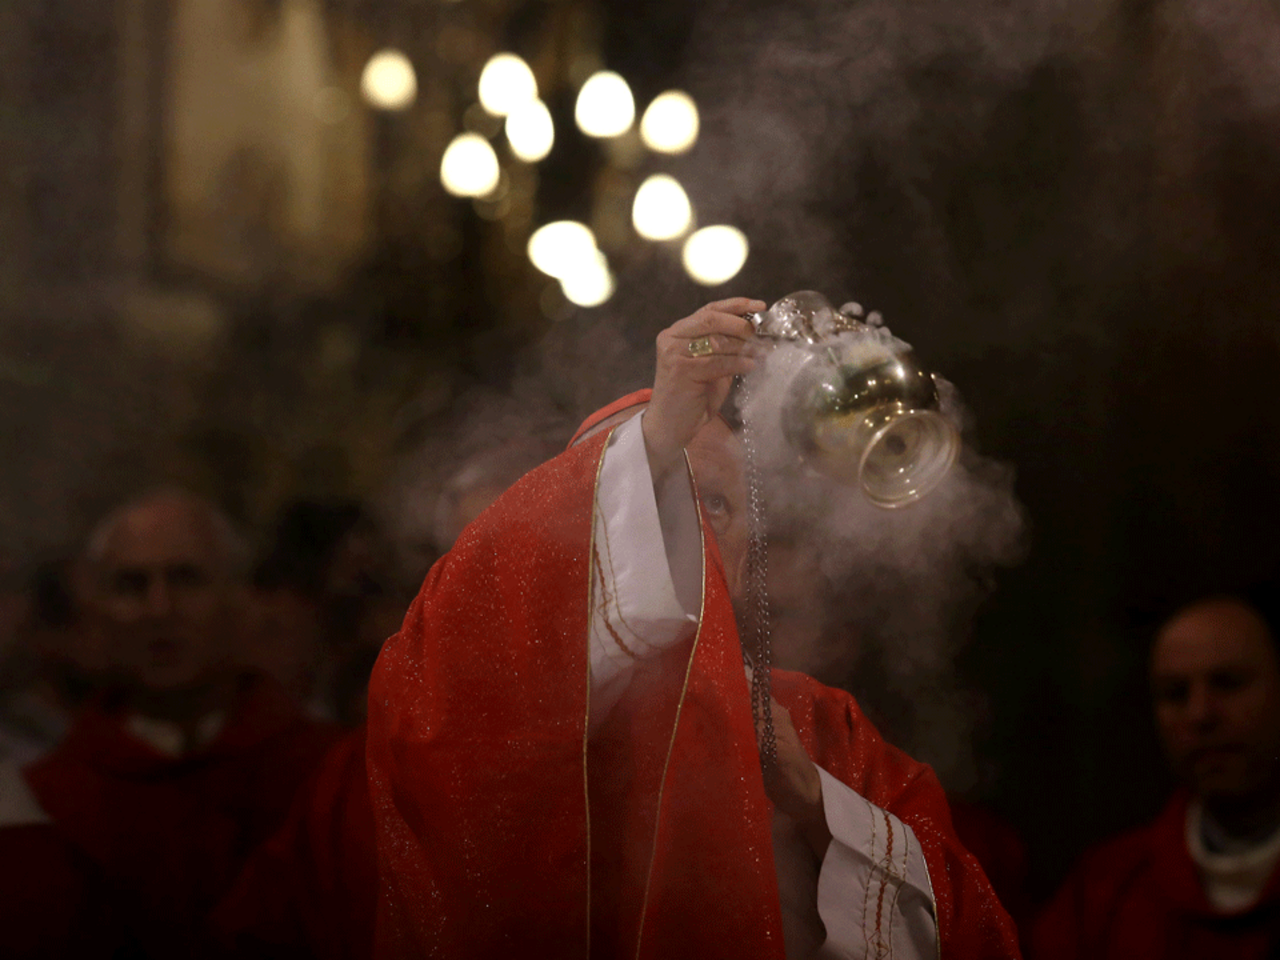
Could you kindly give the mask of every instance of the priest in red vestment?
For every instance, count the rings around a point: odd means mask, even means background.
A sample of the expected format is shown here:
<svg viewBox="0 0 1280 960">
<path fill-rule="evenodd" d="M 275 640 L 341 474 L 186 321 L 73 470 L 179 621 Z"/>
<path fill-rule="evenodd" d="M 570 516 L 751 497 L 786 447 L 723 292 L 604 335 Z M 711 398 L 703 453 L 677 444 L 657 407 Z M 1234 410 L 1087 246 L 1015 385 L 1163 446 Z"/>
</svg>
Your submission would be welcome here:
<svg viewBox="0 0 1280 960">
<path fill-rule="evenodd" d="M 244 675 L 235 664 L 239 544 L 226 519 L 211 504 L 185 493 L 169 491 L 148 495 L 117 510 L 99 525 L 86 550 L 83 588 L 87 620 L 102 635 L 116 672 L 109 690 L 81 711 L 62 745 L 21 772 L 27 801 L 0 830 L 0 868 L 11 876 L 41 877 L 44 886 L 30 889 L 21 913 L 11 901 L 2 905 L 5 929 L 35 930 L 36 957 L 58 954 L 37 932 L 77 902 L 103 920 L 101 941 L 115 939 L 115 949 L 133 957 L 188 957 L 205 948 L 204 924 L 207 913 L 231 884 L 251 850 L 281 824 L 297 789 L 339 734 L 306 718 L 275 683 Z M 56 874 L 31 861 L 53 845 L 63 849 Z"/>
<path fill-rule="evenodd" d="M 1167 755 L 1183 784 L 1155 821 L 1088 851 L 1037 921 L 1032 940 L 1036 960 L 1116 960 L 1141 956 L 1177 960 L 1260 960 L 1280 954 L 1280 658 L 1277 647 L 1280 608 L 1273 594 L 1259 592 L 1249 597 L 1221 596 L 1198 601 L 1176 613 L 1159 631 L 1152 653 L 1151 674 L 1156 720 Z"/>
<path fill-rule="evenodd" d="M 604 411 L 609 425 L 522 479 L 462 534 L 452 551 L 433 567 L 400 632 L 385 647 L 370 688 L 368 764 L 381 874 L 376 946 L 379 957 L 797 957 L 802 956 L 1017 957 L 1016 934 L 981 870 L 955 837 L 942 790 L 932 772 L 882 741 L 850 696 L 798 674 L 775 670 L 772 681 L 777 742 L 776 774 L 764 777 L 733 603 L 745 569 L 747 528 L 740 444 L 717 414 L 733 378 L 754 368 L 756 347 L 744 314 L 765 304 L 740 298 L 709 305 L 660 334 L 654 390 Z"/>
</svg>

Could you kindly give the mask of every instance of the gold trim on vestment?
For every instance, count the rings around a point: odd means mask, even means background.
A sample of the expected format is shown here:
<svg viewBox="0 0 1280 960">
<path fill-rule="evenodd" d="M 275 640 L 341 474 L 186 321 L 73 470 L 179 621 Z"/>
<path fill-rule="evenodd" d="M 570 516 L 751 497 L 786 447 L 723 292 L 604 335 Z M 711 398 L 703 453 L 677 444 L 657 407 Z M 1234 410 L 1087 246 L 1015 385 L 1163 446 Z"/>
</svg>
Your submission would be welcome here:
<svg viewBox="0 0 1280 960">
<path fill-rule="evenodd" d="M 665 787 L 683 705 L 687 694 L 693 663 L 696 656 L 705 621 L 706 577 L 707 551 L 701 505 L 698 497 L 691 466 L 686 451 L 685 460 L 697 516 L 701 548 L 701 592 L 698 623 L 688 661 L 680 695 L 677 705 L 658 795 L 653 844 L 640 915 L 640 922 L 637 936 L 635 956 L 639 960 L 649 899 L 654 864 L 656 860 L 658 839 L 661 826 L 661 813 Z"/>
<path fill-rule="evenodd" d="M 609 432 L 602 447 L 596 469 L 590 516 L 590 533 L 587 560 L 587 629 L 585 633 L 586 673 L 585 680 L 586 700 L 582 742 L 583 746 L 582 759 L 584 799 L 584 812 L 586 823 L 586 916 L 585 957 L 589 958 L 591 950 L 591 884 L 591 828 L 589 782 L 589 752 L 591 693 L 591 625 L 594 613 L 594 572 L 591 558 L 595 551 L 595 535 L 599 485 L 605 458 L 615 425 Z"/>
</svg>

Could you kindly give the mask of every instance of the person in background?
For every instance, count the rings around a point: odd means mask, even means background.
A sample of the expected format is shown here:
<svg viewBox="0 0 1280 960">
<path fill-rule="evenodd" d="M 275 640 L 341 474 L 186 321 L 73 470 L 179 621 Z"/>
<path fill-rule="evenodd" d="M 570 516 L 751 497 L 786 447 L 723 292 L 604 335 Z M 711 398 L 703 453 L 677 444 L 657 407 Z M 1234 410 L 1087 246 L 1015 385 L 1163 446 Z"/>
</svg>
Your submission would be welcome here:
<svg viewBox="0 0 1280 960">
<path fill-rule="evenodd" d="M 75 712 L 101 684 L 104 662 L 100 639 L 84 620 L 72 595 L 72 565 L 68 560 L 40 563 L 28 578 L 24 589 L 17 593 L 21 606 L 5 609 L 11 638 L 0 664 L 0 754 L 21 767 L 49 751 L 62 739 Z"/>
<path fill-rule="evenodd" d="M 92 532 L 81 560 L 77 597 L 89 626 L 101 637 L 108 660 L 107 687 L 78 713 L 66 738 L 55 751 L 23 769 L 20 782 L 27 795 L 22 820 L 0 828 L 0 863 L 10 876 L 41 876 L 42 863 L 29 862 L 54 841 L 65 851 L 63 868 L 42 889 L 27 891 L 22 914 L 5 902 L 2 929 L 25 930 L 31 942 L 59 935 L 49 924 L 73 905 L 101 921 L 95 943 L 133 957 L 185 957 L 203 948 L 206 914 L 230 886 L 252 849 L 281 825 L 297 790 L 340 733 L 305 717 L 275 681 L 243 671 L 238 648 L 244 612 L 244 545 L 225 515 L 208 501 L 181 490 L 159 490 L 144 495 L 112 511 Z M 41 826 L 42 843 L 33 848 L 21 827 Z"/>
<path fill-rule="evenodd" d="M 297 500 L 281 510 L 268 550 L 255 566 L 251 579 L 254 617 L 248 633 L 247 663 L 276 679 L 315 716 L 351 727 L 362 721 L 368 676 L 383 640 L 398 628 L 407 600 L 396 595 L 388 569 L 387 550 L 377 528 L 359 503 L 349 500 Z"/>
<path fill-rule="evenodd" d="M 367 960 L 372 956 L 378 880 L 374 824 L 365 766 L 365 728 L 359 727 L 347 735 L 329 752 L 313 778 L 300 790 L 283 826 L 254 853 L 229 892 L 211 918 L 221 955 L 242 960 Z"/>
<path fill-rule="evenodd" d="M 100 943 L 112 944 L 106 890 L 91 863 L 56 832 L 22 776 L 21 768 L 52 750 L 63 737 L 76 710 L 92 692 L 102 671 L 101 651 L 84 628 L 70 592 L 70 563 L 42 563 L 25 579 L 13 568 L 6 570 L 0 604 L 0 629 L 4 630 L 0 652 L 0 852 L 0 911 L 21 921 L 4 925 L 3 955 L 14 958 L 43 957 L 107 958 L 113 947 L 100 948 Z"/>
<path fill-rule="evenodd" d="M 1279 606 L 1274 588 L 1202 598 L 1179 609 L 1159 629 L 1151 652 L 1150 677 L 1155 719 L 1165 753 L 1181 784 L 1155 821 L 1088 850 L 1035 924 L 1033 943 L 1036 960 L 1101 960 L 1142 957 L 1205 960 L 1275 957 L 1280 949 L 1280 703 Z"/>
</svg>

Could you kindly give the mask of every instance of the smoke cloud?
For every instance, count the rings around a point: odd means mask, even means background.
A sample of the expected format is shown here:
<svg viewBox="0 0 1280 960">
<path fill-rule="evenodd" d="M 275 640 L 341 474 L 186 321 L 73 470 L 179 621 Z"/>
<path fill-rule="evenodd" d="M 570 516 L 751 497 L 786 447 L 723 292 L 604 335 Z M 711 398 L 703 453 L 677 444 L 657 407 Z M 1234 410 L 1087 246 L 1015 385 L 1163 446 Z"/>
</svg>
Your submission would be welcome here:
<svg viewBox="0 0 1280 960">
<path fill-rule="evenodd" d="M 822 360 L 806 345 L 783 341 L 746 382 L 740 411 L 765 491 L 768 536 L 800 549 L 770 552 L 770 565 L 801 562 L 812 581 L 809 590 L 783 587 L 783 615 L 794 615 L 794 604 L 823 604 L 820 617 L 809 616 L 810 631 L 794 631 L 783 643 L 780 660 L 856 691 L 867 709 L 889 728 L 886 735 L 931 762 L 952 785 L 971 786 L 976 773 L 970 741 L 973 702 L 956 678 L 954 661 L 968 633 L 968 620 L 991 587 L 994 569 L 1019 561 L 1025 548 L 1025 518 L 1014 493 L 1014 470 L 966 448 L 936 488 L 914 503 L 893 510 L 875 505 L 858 486 L 836 480 L 806 464 L 788 438 L 784 423 L 808 364 Z M 889 350 L 898 353 L 910 348 L 884 328 L 869 326 L 834 341 L 846 359 L 863 354 L 874 364 Z M 968 419 L 955 388 L 940 380 L 941 411 L 959 427 Z M 772 578 L 786 583 L 791 571 L 770 569 Z"/>
</svg>

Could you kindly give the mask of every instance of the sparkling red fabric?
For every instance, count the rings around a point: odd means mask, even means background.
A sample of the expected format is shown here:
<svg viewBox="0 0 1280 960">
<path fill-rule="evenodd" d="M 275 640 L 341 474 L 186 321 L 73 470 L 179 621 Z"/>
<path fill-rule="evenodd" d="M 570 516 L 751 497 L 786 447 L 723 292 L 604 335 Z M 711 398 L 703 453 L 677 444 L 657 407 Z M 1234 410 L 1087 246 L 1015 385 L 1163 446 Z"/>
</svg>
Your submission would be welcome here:
<svg viewBox="0 0 1280 960">
<path fill-rule="evenodd" d="M 788 709 L 803 742 L 814 761 L 878 807 L 888 810 L 912 828 L 923 850 L 935 896 L 941 957 L 990 958 L 1020 956 L 1016 929 L 975 858 L 962 846 L 953 828 L 945 795 L 933 771 L 883 740 L 848 693 L 823 686 L 811 678 L 798 674 L 774 671 L 774 696 Z"/>
<path fill-rule="evenodd" d="M 1032 907 L 1027 888 L 1028 876 L 1027 849 L 1022 837 L 1012 825 L 988 809 L 949 795 L 948 800 L 954 829 L 962 844 L 978 861 L 1005 909 L 1009 912 L 1023 939 L 1030 929 Z"/>
<path fill-rule="evenodd" d="M 1179 791 L 1155 821 L 1088 850 L 1036 922 L 1031 939 L 1035 960 L 1113 960 L 1150 957 L 1165 960 L 1258 960 L 1275 957 L 1280 949 L 1280 868 L 1272 875 L 1258 903 L 1242 912 L 1227 915 L 1215 909 L 1205 895 L 1185 841 L 1188 794 Z"/>
<path fill-rule="evenodd" d="M 239 707 L 210 746 L 177 759 L 162 755 L 126 732 L 121 715 L 98 704 L 84 711 L 56 751 L 23 771 L 33 792 L 51 818 L 57 836 L 93 869 L 111 891 L 112 908 L 122 934 L 142 956 L 184 957 L 203 947 L 206 916 L 232 883 L 253 848 L 281 825 L 297 790 L 339 735 L 337 729 L 305 718 L 280 687 L 263 679 L 246 687 Z"/>
<path fill-rule="evenodd" d="M 763 788 L 747 687 L 731 606 L 709 529 L 704 605 L 698 637 L 639 667 L 626 694 L 588 745 L 588 610 L 593 492 L 605 436 L 584 442 L 525 477 L 469 528 L 432 571 L 398 635 L 385 646 L 370 687 L 368 759 L 381 874 L 377 946 L 378 957 L 493 957 L 782 958 L 783 942 L 771 837 L 771 806 Z M 931 771 L 885 744 L 848 696 L 799 675 L 778 673 L 775 690 L 817 763 L 914 827 L 924 849 L 937 899 L 943 957 L 1017 957 L 1016 935 L 980 869 L 955 838 L 942 791 Z"/>
</svg>

